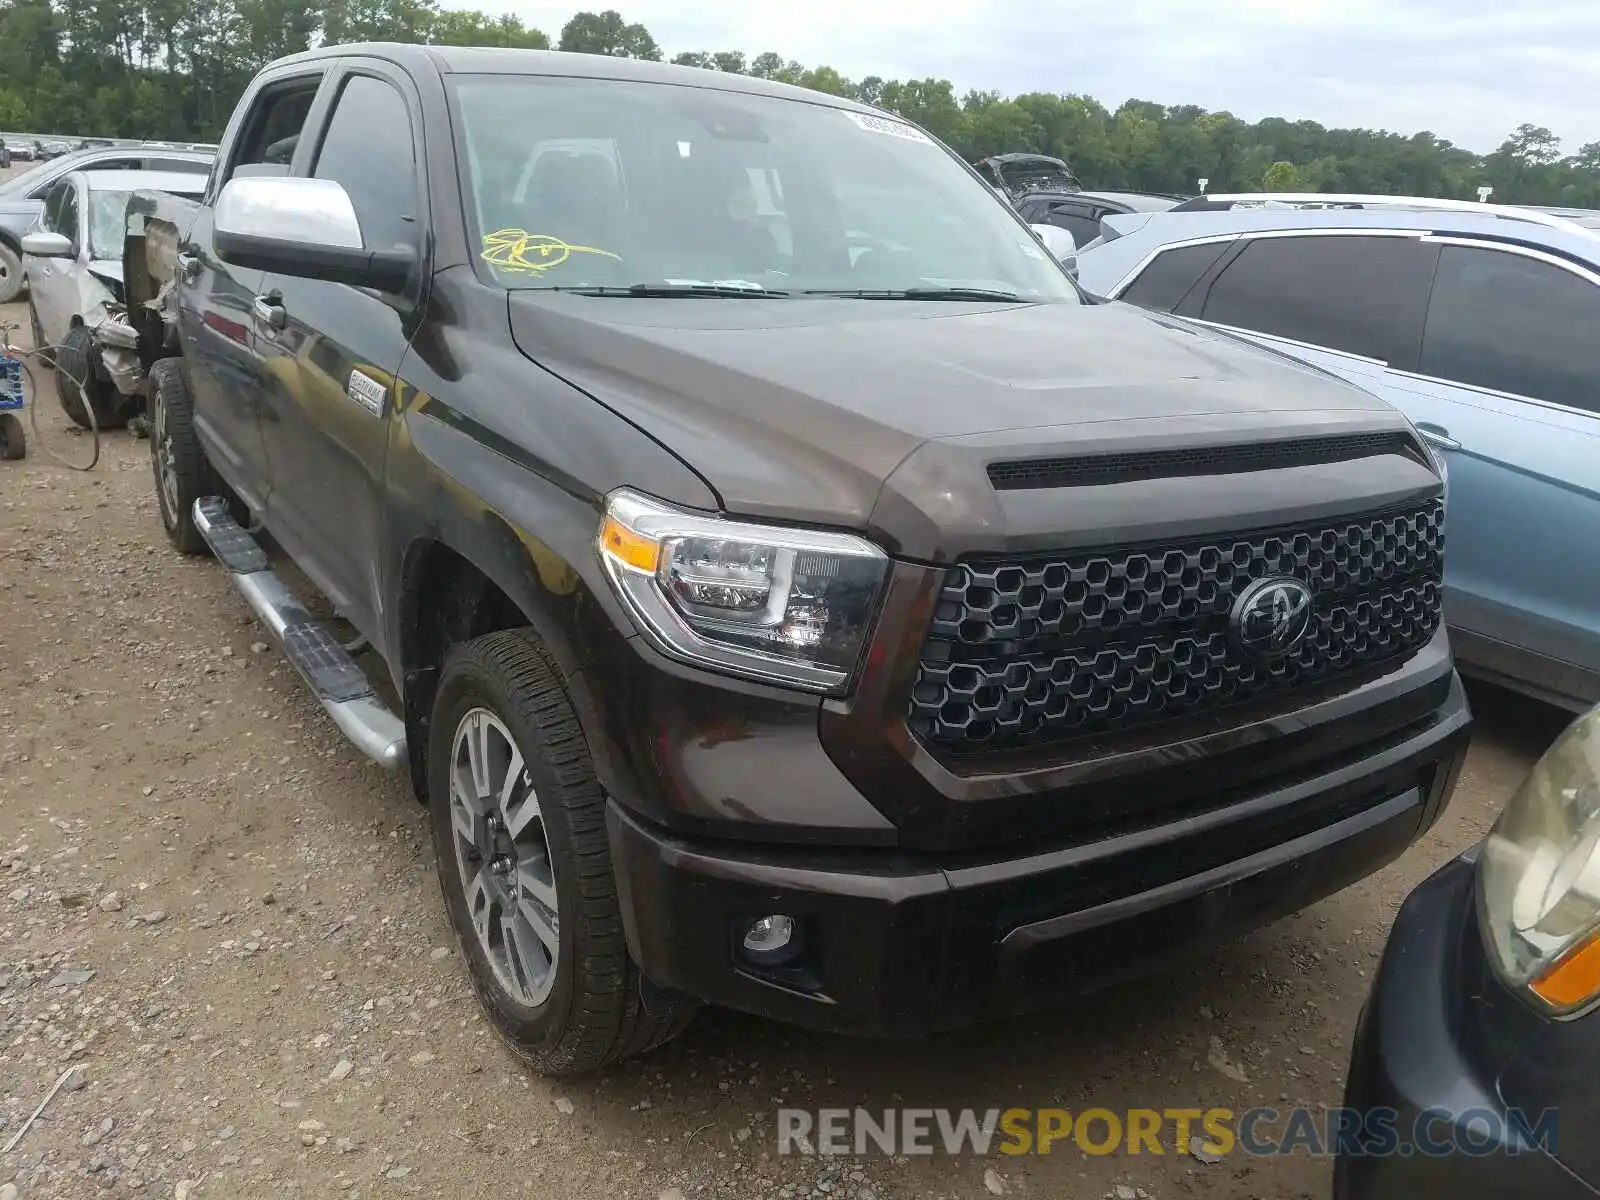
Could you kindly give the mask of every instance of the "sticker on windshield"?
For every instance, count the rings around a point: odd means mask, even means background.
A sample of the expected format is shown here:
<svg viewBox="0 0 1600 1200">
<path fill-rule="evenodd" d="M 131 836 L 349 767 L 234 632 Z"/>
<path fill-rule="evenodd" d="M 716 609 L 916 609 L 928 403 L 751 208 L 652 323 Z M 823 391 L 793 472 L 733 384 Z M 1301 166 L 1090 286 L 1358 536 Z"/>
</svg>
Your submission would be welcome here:
<svg viewBox="0 0 1600 1200">
<path fill-rule="evenodd" d="M 621 261 L 620 256 L 604 249 L 573 244 L 550 235 L 533 233 L 518 229 L 505 229 L 484 235 L 482 258 L 504 271 L 540 275 L 565 262 L 575 253 L 598 255 Z"/>
<path fill-rule="evenodd" d="M 865 131 L 882 134 L 925 144 L 932 144 L 932 139 L 919 130 L 902 122 L 869 114 L 846 111 L 844 115 Z"/>
</svg>

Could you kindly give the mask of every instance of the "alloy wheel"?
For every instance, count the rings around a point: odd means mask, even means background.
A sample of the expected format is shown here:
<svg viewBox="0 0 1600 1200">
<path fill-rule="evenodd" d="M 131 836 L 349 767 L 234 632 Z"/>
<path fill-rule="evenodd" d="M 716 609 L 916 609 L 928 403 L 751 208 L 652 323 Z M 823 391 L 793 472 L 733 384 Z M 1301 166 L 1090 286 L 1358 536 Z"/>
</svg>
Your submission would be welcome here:
<svg viewBox="0 0 1600 1200">
<path fill-rule="evenodd" d="M 155 391 L 151 398 L 151 438 L 163 512 L 171 527 L 181 519 L 179 480 L 173 439 L 168 428 L 167 407 L 159 393 Z"/>
<path fill-rule="evenodd" d="M 540 804 L 521 751 L 506 724 L 486 708 L 472 708 L 462 717 L 453 738 L 448 802 L 456 862 L 473 930 L 497 982 L 517 1004 L 535 1008 L 549 998 L 559 957 L 559 921 L 554 869 Z"/>
</svg>

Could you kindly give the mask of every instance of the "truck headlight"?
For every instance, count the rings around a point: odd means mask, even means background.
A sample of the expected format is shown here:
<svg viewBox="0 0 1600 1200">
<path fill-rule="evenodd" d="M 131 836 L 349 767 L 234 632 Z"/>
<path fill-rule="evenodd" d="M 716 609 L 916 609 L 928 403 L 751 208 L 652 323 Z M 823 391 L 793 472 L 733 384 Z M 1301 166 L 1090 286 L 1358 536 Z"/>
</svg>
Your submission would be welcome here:
<svg viewBox="0 0 1600 1200">
<path fill-rule="evenodd" d="M 1499 974 L 1509 985 L 1523 990 L 1549 1012 L 1575 1016 L 1600 1000 L 1600 791 L 1600 707 L 1575 721 L 1540 759 L 1500 817 L 1485 842 L 1477 877 L 1480 923 L 1487 948 Z"/>
<path fill-rule="evenodd" d="M 691 663 L 742 676 L 823 693 L 842 694 L 850 685 L 875 615 L 888 566 L 886 553 L 868 541 L 846 534 L 739 522 L 680 510 L 629 490 L 619 490 L 609 495 L 597 542 L 600 558 L 617 593 L 648 638 L 664 653 Z"/>
</svg>

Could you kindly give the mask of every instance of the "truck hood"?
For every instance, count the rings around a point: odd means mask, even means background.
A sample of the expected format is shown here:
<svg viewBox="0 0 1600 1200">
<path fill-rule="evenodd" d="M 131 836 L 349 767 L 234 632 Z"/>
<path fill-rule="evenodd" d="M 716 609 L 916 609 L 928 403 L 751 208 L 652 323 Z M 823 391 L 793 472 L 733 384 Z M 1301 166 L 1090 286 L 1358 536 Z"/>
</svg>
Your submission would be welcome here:
<svg viewBox="0 0 1600 1200">
<path fill-rule="evenodd" d="M 730 513 L 869 531 L 907 554 L 940 554 L 925 535 L 935 507 L 993 508 L 998 502 L 985 470 L 992 461 L 1104 452 L 1130 440 L 1139 446 L 1214 445 L 1350 429 L 1408 428 L 1384 401 L 1321 372 L 1224 334 L 1151 315 L 1129 305 L 983 304 L 835 299 L 660 299 L 592 297 L 525 291 L 510 293 L 510 324 L 522 353 L 637 424 L 703 474 Z"/>
</svg>

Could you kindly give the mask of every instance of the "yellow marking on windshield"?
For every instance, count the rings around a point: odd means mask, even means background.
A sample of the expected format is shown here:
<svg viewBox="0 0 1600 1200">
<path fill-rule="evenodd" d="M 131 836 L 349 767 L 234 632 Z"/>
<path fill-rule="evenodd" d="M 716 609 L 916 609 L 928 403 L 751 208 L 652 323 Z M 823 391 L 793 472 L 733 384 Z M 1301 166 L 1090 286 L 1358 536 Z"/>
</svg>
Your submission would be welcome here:
<svg viewBox="0 0 1600 1200">
<path fill-rule="evenodd" d="M 505 229 L 484 235 L 482 258 L 505 271 L 540 275 L 565 262 L 574 253 L 595 254 L 622 261 L 619 255 L 601 248 L 572 244 L 551 235 L 532 233 L 518 229 Z"/>
</svg>

